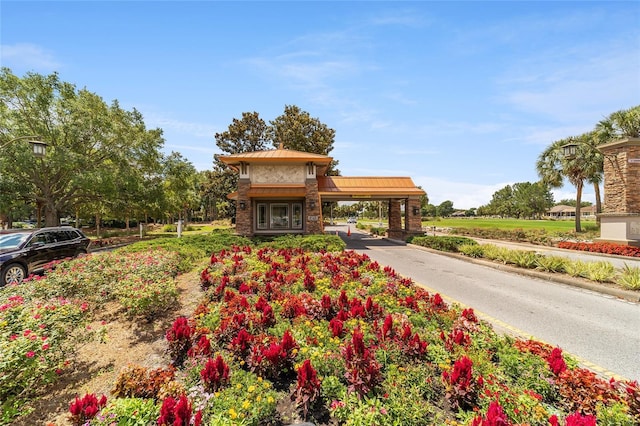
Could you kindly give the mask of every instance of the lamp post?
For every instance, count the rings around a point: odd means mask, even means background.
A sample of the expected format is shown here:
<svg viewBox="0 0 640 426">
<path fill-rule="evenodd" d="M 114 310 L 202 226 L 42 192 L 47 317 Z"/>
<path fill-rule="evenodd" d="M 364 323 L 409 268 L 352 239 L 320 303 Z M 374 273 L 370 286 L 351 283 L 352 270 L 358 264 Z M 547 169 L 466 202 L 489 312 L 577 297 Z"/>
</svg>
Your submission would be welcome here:
<svg viewBox="0 0 640 426">
<path fill-rule="evenodd" d="M 34 157 L 39 158 L 43 158 L 46 154 L 46 148 L 47 144 L 39 140 L 40 136 L 24 136 L 15 138 L 1 145 L 0 146 L 0 151 L 12 143 L 21 140 L 28 139 L 32 139 L 28 141 L 32 146 L 33 152 Z"/>
<path fill-rule="evenodd" d="M 28 142 L 32 145 L 32 152 L 35 158 L 41 158 L 45 157 L 46 153 L 46 148 L 47 144 L 39 140 L 41 136 L 22 136 L 10 140 L 0 145 L 0 152 L 9 145 L 13 143 L 21 140 L 30 139 Z M 38 209 L 38 226 L 40 226 L 40 214 Z"/>
</svg>

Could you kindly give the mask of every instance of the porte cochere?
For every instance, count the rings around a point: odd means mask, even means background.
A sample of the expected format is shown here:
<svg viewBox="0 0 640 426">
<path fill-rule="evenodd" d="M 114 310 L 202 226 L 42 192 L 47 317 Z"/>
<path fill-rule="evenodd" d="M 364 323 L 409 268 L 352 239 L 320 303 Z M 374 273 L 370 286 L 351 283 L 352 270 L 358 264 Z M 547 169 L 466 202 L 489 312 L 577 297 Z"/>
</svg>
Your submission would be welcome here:
<svg viewBox="0 0 640 426">
<path fill-rule="evenodd" d="M 357 177 L 327 176 L 326 172 L 333 158 L 328 156 L 280 148 L 276 149 L 220 156 L 220 160 L 239 173 L 237 191 L 227 196 L 236 202 L 236 232 L 243 236 L 286 234 L 319 234 L 324 233 L 322 211 L 323 202 L 345 201 L 383 201 L 387 203 L 389 221 L 388 238 L 403 239 L 411 235 L 422 234 L 420 201 L 425 192 L 414 184 L 410 177 Z"/>
</svg>

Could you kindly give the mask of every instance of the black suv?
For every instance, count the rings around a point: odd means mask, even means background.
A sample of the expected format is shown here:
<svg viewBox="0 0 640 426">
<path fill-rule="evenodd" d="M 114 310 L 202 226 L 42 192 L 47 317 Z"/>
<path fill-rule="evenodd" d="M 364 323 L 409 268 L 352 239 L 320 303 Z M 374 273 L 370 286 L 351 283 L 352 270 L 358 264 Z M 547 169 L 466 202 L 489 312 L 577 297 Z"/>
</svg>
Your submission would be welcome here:
<svg viewBox="0 0 640 426">
<path fill-rule="evenodd" d="M 45 265 L 51 261 L 74 257 L 87 253 L 90 241 L 80 230 L 67 226 L 57 227 L 17 230 L 0 230 L 0 287 L 10 283 L 20 283 L 24 278 L 33 273 L 42 271 Z"/>
</svg>

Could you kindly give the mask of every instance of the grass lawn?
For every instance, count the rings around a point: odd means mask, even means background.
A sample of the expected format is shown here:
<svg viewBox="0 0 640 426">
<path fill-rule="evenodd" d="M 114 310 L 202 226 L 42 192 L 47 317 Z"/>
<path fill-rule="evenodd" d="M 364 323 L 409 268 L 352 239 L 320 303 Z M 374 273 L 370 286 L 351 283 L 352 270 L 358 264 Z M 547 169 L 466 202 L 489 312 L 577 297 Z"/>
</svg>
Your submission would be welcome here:
<svg viewBox="0 0 640 426">
<path fill-rule="evenodd" d="M 436 227 L 479 228 L 518 229 L 522 229 L 526 230 L 533 229 L 543 229 L 548 232 L 572 232 L 575 228 L 575 222 L 572 220 L 561 220 L 557 221 L 549 220 L 499 219 L 501 218 L 439 218 L 435 220 L 421 222 L 423 227 L 436 226 Z M 593 219 L 588 221 L 583 219 L 581 222 L 583 229 L 588 229 L 597 225 Z"/>
</svg>

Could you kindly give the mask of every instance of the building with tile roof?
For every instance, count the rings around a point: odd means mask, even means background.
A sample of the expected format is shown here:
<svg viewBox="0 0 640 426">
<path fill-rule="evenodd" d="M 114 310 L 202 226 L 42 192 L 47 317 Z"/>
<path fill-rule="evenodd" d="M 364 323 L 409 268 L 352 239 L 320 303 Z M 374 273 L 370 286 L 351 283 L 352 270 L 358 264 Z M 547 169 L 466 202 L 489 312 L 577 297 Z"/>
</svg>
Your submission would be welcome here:
<svg viewBox="0 0 640 426">
<path fill-rule="evenodd" d="M 236 233 L 247 236 L 286 234 L 323 234 L 322 206 L 324 202 L 345 201 L 386 201 L 389 214 L 388 237 L 402 240 L 408 236 L 422 233 L 420 206 L 420 201 L 425 192 L 414 184 L 410 177 L 359 177 L 327 176 L 326 172 L 333 158 L 329 156 L 279 148 L 277 149 L 234 154 L 218 157 L 222 162 L 239 173 L 238 189 L 227 197 L 236 201 Z"/>
</svg>

